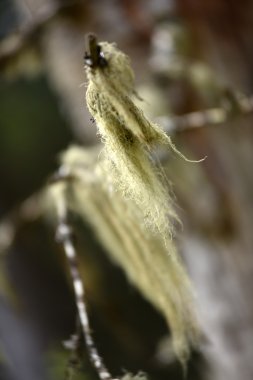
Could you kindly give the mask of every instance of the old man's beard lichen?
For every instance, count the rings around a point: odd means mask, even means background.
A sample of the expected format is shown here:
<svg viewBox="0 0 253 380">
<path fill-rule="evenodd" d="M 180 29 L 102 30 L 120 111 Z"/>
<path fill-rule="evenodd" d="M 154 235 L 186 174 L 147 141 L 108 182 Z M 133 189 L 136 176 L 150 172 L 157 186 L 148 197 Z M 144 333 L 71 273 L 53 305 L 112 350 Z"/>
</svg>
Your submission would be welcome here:
<svg viewBox="0 0 253 380">
<path fill-rule="evenodd" d="M 166 133 L 155 124 L 149 121 L 131 99 L 134 94 L 134 78 L 129 59 L 125 54 L 118 50 L 114 44 L 104 42 L 99 45 L 107 64 L 102 66 L 87 67 L 88 85 L 86 96 L 88 108 L 97 123 L 98 129 L 105 146 L 108 170 L 111 174 L 112 180 L 116 188 L 120 190 L 126 197 L 134 200 L 144 215 L 144 220 L 152 230 L 160 233 L 166 242 L 172 231 L 172 219 L 176 218 L 172 203 L 162 175 L 152 161 L 151 156 L 151 150 L 157 145 L 166 145 L 183 157 L 177 150 Z"/>
<path fill-rule="evenodd" d="M 57 201 L 63 197 L 70 210 L 79 215 L 90 224 L 99 239 L 114 262 L 121 266 L 131 283 L 135 285 L 145 298 L 149 300 L 163 315 L 171 331 L 173 347 L 180 361 L 185 365 L 190 352 L 190 346 L 196 344 L 198 337 L 198 329 L 193 310 L 193 299 L 191 289 L 187 275 L 178 257 L 173 241 L 169 240 L 166 247 L 160 236 L 149 231 L 142 224 L 141 214 L 135 214 L 136 205 L 133 200 L 122 197 L 121 192 L 114 192 L 110 187 L 111 178 L 105 165 L 105 158 L 103 153 L 97 161 L 98 152 L 97 148 L 88 149 L 72 146 L 63 154 L 61 159 L 62 167 L 71 179 L 62 184 L 56 184 L 59 190 L 53 194 Z M 48 194 L 52 199 L 52 192 L 50 187 Z"/>
</svg>

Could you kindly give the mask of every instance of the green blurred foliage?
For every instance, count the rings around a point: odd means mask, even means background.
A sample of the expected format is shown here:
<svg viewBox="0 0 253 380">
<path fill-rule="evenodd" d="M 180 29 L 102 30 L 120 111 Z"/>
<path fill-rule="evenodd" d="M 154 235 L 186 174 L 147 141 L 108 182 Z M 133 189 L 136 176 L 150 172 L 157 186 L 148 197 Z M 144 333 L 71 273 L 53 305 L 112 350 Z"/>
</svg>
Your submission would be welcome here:
<svg viewBox="0 0 253 380">
<path fill-rule="evenodd" d="M 0 204 L 0 209 L 6 210 L 12 205 L 25 198 L 43 185 L 47 177 L 57 165 L 56 159 L 57 153 L 63 149 L 67 145 L 71 138 L 71 132 L 60 109 L 57 99 L 52 92 L 44 76 L 41 75 L 35 79 L 31 80 L 23 78 L 14 81 L 10 81 L 2 79 L 0 82 L 0 174 L 1 182 L 0 197 L 2 204 Z"/>
</svg>

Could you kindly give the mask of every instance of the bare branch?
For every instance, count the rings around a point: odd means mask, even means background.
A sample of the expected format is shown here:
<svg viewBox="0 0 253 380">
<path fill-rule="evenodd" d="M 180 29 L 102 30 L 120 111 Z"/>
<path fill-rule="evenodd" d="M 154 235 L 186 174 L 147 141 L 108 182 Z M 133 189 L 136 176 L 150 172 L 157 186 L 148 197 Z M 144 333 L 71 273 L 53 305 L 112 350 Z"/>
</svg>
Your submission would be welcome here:
<svg viewBox="0 0 253 380">
<path fill-rule="evenodd" d="M 218 107 L 189 113 L 181 116 L 174 116 L 170 117 L 166 116 L 157 117 L 156 121 L 161 124 L 167 133 L 174 133 L 184 131 L 190 129 L 202 128 L 202 127 L 221 124 L 229 120 L 235 116 L 235 112 L 239 116 L 249 114 L 253 112 L 253 96 L 247 97 L 245 96 L 238 99 L 237 98 L 236 109 L 232 108 Z"/>
<path fill-rule="evenodd" d="M 79 271 L 78 264 L 77 255 L 73 238 L 73 231 L 67 219 L 67 208 L 63 199 L 59 199 L 59 203 L 57 204 L 58 224 L 56 234 L 56 238 L 62 245 L 69 264 L 70 273 L 72 280 L 74 289 L 76 305 L 85 342 L 90 360 L 96 370 L 100 380 L 113 380 L 113 378 L 105 366 L 102 359 L 99 354 L 95 345 L 91 332 L 87 311 L 85 300 L 85 291 L 83 282 Z"/>
</svg>

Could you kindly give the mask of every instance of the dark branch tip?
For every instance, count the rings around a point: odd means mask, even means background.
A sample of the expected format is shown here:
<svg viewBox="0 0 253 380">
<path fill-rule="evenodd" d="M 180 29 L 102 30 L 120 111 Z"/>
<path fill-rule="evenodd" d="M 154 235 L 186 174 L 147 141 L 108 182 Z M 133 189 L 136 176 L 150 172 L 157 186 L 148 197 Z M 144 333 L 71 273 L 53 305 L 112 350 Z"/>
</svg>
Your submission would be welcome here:
<svg viewBox="0 0 253 380">
<path fill-rule="evenodd" d="M 106 66 L 107 65 L 107 61 L 104 56 L 104 54 L 101 50 L 101 46 L 98 44 L 96 35 L 89 33 L 86 37 L 86 48 L 84 56 L 85 65 L 89 67 L 94 68 L 100 67 L 101 68 Z"/>
</svg>

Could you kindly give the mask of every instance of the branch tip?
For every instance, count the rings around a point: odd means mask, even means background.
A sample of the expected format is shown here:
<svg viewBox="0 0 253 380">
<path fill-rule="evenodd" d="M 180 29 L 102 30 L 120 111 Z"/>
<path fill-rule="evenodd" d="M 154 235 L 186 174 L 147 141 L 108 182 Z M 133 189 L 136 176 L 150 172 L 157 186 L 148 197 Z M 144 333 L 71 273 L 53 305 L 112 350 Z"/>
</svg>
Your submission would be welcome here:
<svg viewBox="0 0 253 380">
<path fill-rule="evenodd" d="M 85 51 L 84 57 L 85 65 L 92 68 L 103 67 L 107 65 L 107 62 L 101 50 L 101 46 L 99 44 L 97 40 L 97 36 L 96 35 L 92 33 L 88 33 L 86 36 Z"/>
</svg>

